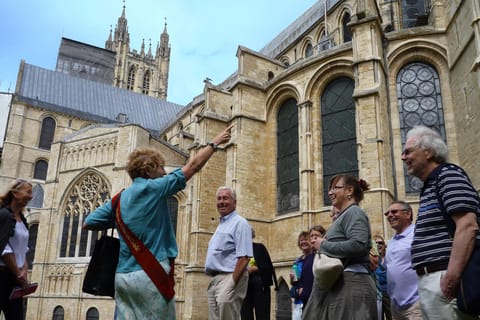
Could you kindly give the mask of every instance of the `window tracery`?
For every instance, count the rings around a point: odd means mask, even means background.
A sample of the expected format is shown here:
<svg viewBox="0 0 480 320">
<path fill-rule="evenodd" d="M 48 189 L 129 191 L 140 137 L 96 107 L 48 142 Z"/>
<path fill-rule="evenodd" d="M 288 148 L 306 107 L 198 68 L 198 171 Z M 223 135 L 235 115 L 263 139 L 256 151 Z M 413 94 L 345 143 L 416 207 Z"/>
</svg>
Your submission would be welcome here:
<svg viewBox="0 0 480 320">
<path fill-rule="evenodd" d="M 414 62 L 406 65 L 401 69 L 397 77 L 397 92 L 401 135 L 402 139 L 402 148 L 406 140 L 406 133 L 412 128 L 417 125 L 424 125 L 432 128 L 439 132 L 443 139 L 446 141 L 445 122 L 443 112 L 441 89 L 440 80 L 437 71 L 431 66 L 422 62 Z M 408 174 L 404 165 L 405 185 L 406 193 L 414 193 L 419 192 L 424 183 L 418 179 Z"/>
<path fill-rule="evenodd" d="M 90 256 L 93 251 L 94 241 L 98 236 L 98 231 L 89 231 L 82 229 L 85 218 L 88 214 L 111 199 L 109 188 L 105 180 L 96 173 L 89 172 L 73 186 L 66 198 L 67 202 L 65 206 L 60 253 L 60 257 L 81 257 Z"/>
</svg>

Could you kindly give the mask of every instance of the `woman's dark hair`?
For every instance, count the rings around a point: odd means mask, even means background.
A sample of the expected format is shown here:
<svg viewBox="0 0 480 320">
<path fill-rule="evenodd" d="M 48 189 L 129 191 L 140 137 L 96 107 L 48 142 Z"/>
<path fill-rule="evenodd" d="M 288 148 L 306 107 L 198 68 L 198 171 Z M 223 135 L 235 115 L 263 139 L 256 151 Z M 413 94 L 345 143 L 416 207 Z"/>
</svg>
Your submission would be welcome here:
<svg viewBox="0 0 480 320">
<path fill-rule="evenodd" d="M 348 186 L 353 188 L 353 197 L 357 203 L 358 203 L 363 200 L 364 196 L 364 191 L 369 190 L 369 185 L 366 181 L 362 179 L 358 179 L 353 176 L 349 174 L 338 174 L 333 177 L 330 182 L 330 190 L 338 181 L 342 180 L 344 185 Z"/>
</svg>

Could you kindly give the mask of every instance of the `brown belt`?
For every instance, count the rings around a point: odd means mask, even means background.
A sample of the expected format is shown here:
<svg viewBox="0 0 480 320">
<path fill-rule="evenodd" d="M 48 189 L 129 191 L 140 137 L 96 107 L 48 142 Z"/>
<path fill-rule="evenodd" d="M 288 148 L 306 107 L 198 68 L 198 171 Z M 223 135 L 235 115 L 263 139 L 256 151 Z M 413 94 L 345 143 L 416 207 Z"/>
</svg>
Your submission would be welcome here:
<svg viewBox="0 0 480 320">
<path fill-rule="evenodd" d="M 425 266 L 415 269 L 416 272 L 418 276 L 420 276 L 431 273 L 446 270 L 448 267 L 448 263 L 444 263 L 440 264 L 434 265 L 429 265 Z"/>
</svg>

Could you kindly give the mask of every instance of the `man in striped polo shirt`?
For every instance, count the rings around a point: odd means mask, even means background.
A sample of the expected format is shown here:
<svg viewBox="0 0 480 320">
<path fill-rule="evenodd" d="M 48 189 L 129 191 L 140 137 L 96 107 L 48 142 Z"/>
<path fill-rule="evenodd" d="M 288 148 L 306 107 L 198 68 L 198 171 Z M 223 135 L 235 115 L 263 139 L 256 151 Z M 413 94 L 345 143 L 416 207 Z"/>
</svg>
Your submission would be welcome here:
<svg viewBox="0 0 480 320">
<path fill-rule="evenodd" d="M 402 159 L 405 163 L 409 174 L 417 177 L 424 182 L 420 197 L 419 209 L 412 246 L 412 267 L 416 270 L 418 277 L 418 288 L 422 312 L 425 319 L 479 319 L 458 310 L 455 300 L 461 274 L 473 250 L 476 238 L 480 239 L 479 227 L 477 221 L 479 204 L 478 195 L 465 172 L 459 167 L 453 164 L 447 163 L 448 148 L 437 132 L 424 126 L 417 126 L 408 132 L 406 141 L 402 155 Z M 446 219 L 452 219 L 455 225 L 454 238 L 450 237 Z"/>
</svg>

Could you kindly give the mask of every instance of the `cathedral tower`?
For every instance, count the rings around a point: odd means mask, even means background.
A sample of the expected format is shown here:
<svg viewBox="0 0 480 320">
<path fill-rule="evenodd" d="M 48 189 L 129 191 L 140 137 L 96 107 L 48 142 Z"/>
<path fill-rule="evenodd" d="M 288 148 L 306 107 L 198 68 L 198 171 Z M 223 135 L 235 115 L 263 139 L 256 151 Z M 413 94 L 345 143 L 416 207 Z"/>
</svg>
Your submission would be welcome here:
<svg viewBox="0 0 480 320">
<path fill-rule="evenodd" d="M 124 4 L 121 16 L 119 17 L 112 37 L 112 29 L 104 47 L 116 53 L 116 58 L 114 80 L 114 86 L 165 100 L 167 99 L 168 79 L 170 56 L 170 50 L 169 37 L 166 22 L 163 31 L 160 37 L 160 41 L 157 45 L 156 55 L 152 56 L 151 43 L 149 40 L 147 53 L 145 50 L 145 41 L 143 38 L 140 52 L 134 49 L 130 50 L 130 39 Z"/>
</svg>

